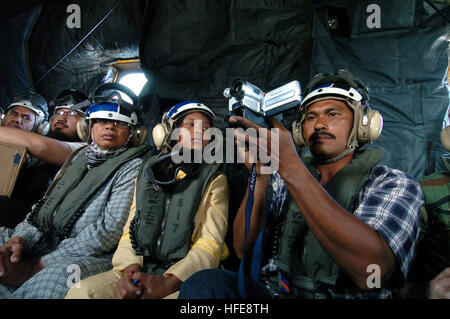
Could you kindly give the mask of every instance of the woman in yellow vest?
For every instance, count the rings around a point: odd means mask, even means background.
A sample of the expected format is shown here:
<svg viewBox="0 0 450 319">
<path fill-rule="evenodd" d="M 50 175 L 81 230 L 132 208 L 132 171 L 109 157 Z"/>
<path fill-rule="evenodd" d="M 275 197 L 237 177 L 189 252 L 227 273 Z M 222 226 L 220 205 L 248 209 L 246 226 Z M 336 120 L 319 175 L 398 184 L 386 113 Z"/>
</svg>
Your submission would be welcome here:
<svg viewBox="0 0 450 319">
<path fill-rule="evenodd" d="M 113 269 L 109 271 L 87 278 L 80 282 L 79 288 L 73 287 L 65 298 L 175 298 L 178 294 L 178 290 L 182 283 L 194 273 L 202 269 L 215 268 L 228 253 L 224 240 L 227 229 L 229 191 L 226 176 L 218 171 L 218 164 L 207 164 L 198 158 L 211 139 L 210 129 L 214 129 L 215 116 L 211 110 L 203 104 L 195 101 L 186 101 L 176 105 L 163 115 L 162 123 L 153 128 L 153 139 L 160 153 L 146 160 L 137 181 L 130 214 L 121 239 L 112 260 Z M 180 133 L 174 138 L 174 133 Z"/>
</svg>

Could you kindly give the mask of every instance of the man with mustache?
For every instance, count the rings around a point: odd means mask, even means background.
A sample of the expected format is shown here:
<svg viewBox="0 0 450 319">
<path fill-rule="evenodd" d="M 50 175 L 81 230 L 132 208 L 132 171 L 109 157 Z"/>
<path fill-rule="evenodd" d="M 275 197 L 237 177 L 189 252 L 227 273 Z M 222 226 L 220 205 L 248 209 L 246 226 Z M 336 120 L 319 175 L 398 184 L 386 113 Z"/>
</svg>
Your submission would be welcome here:
<svg viewBox="0 0 450 319">
<path fill-rule="evenodd" d="M 391 298 L 393 290 L 401 288 L 407 277 L 419 233 L 420 209 L 424 199 L 418 182 L 403 172 L 380 164 L 382 151 L 378 149 L 360 149 L 363 145 L 377 139 L 382 130 L 382 119 L 379 113 L 369 108 L 367 87 L 347 71 L 341 70 L 333 74 L 319 74 L 310 81 L 300 108 L 300 121 L 294 122 L 292 134 L 275 119 L 271 120 L 272 125 L 279 133 L 267 131 L 268 139 L 277 139 L 279 147 L 279 170 L 271 174 L 261 174 L 261 163 L 245 163 L 250 172 L 249 189 L 244 197 L 233 224 L 233 245 L 237 255 L 244 260 L 239 274 L 225 270 L 204 270 L 193 275 L 181 286 L 179 298 Z M 256 124 L 242 117 L 231 117 L 230 122 L 245 128 L 259 128 Z M 306 145 L 312 156 L 299 158 L 294 142 L 298 145 Z M 257 146 L 272 145 L 272 141 Z"/>
<path fill-rule="evenodd" d="M 21 170 L 14 187 L 13 192 L 9 198 L 4 196 L 0 196 L 0 204 L 4 212 L 0 216 L 0 226 L 13 228 L 24 219 L 33 204 L 43 196 L 45 191 L 52 181 L 54 176 L 69 155 L 75 150 L 84 145 L 79 138 L 77 132 L 77 122 L 84 117 L 84 111 L 91 103 L 85 94 L 76 90 L 69 89 L 61 91 L 49 105 L 55 109 L 53 115 L 48 123 L 38 117 L 38 113 L 29 106 L 35 106 L 34 109 L 43 104 L 47 113 L 47 104 L 44 98 L 29 97 L 31 101 L 24 100 L 17 102 L 17 97 L 8 108 L 8 112 L 0 127 L 0 142 L 22 146 L 26 148 L 29 155 Z M 14 105 L 21 102 L 21 105 Z"/>
</svg>

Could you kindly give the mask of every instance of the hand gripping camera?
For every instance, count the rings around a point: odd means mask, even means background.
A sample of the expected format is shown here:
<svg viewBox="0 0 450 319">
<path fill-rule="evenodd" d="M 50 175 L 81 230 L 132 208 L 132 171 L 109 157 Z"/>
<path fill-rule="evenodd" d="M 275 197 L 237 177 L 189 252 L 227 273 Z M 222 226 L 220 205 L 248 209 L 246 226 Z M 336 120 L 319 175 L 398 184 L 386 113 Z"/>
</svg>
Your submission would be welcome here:
<svg viewBox="0 0 450 319">
<path fill-rule="evenodd" d="M 233 83 L 231 87 L 225 89 L 223 93 L 226 98 L 229 99 L 229 116 L 235 115 L 244 117 L 263 127 L 269 128 L 270 126 L 267 120 L 268 117 L 274 117 L 279 120 L 283 125 L 284 114 L 300 106 L 302 99 L 300 85 L 298 81 L 292 81 L 265 94 L 261 89 L 247 81 L 238 79 Z"/>
</svg>

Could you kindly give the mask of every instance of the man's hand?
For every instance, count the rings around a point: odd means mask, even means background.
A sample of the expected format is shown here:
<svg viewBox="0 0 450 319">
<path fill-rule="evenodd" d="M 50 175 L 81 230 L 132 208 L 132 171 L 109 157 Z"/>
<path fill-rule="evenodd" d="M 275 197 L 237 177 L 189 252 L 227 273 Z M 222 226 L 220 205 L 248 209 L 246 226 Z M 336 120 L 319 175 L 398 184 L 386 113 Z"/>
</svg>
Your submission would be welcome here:
<svg viewBox="0 0 450 319">
<path fill-rule="evenodd" d="M 10 261 L 13 263 L 17 263 L 21 260 L 22 252 L 25 246 L 26 242 L 24 238 L 20 237 L 12 237 L 5 245 L 5 247 L 10 250 L 11 254 L 10 257 Z"/>
<path fill-rule="evenodd" d="M 5 245 L 0 247 L 0 284 L 11 287 L 18 287 L 41 270 L 45 268 L 45 265 L 39 257 L 35 258 L 27 259 L 22 258 L 22 252 L 26 243 L 24 239 L 20 237 L 12 237 Z"/>
<path fill-rule="evenodd" d="M 439 274 L 431 281 L 430 280 L 429 289 L 429 298 L 432 299 L 450 299 L 450 267 L 448 267 Z"/>
<path fill-rule="evenodd" d="M 20 237 L 12 237 L 4 246 L 0 246 L 0 278 L 7 276 L 8 268 L 11 268 L 12 264 L 16 264 L 20 261 L 21 257 L 22 251 L 25 245 L 25 240 Z"/>
<path fill-rule="evenodd" d="M 143 290 L 142 286 L 137 286 L 132 283 L 133 278 L 135 273 L 139 272 L 141 267 L 136 264 L 131 264 L 125 268 L 122 272 L 123 273 L 121 278 L 118 282 L 114 294 L 114 298 L 119 299 L 132 299 L 137 298 L 141 295 Z"/>
<path fill-rule="evenodd" d="M 154 275 L 149 275 L 142 272 L 137 272 L 133 278 L 139 281 L 138 287 L 143 287 L 143 292 L 140 298 L 145 299 L 160 299 L 165 297 L 178 290 L 182 283 L 176 276 L 170 275 L 166 277 Z"/>
<path fill-rule="evenodd" d="M 245 118 L 237 116 L 233 116 L 229 118 L 229 122 L 237 126 L 234 130 L 234 141 L 237 147 L 238 162 L 242 161 L 250 173 L 252 168 L 253 164 L 256 164 L 256 172 L 258 177 L 261 173 L 261 163 L 256 156 L 258 153 L 258 135 L 259 129 L 264 129 L 264 128 Z M 256 130 L 254 135 L 249 136 L 243 132 L 249 128 L 252 128 Z"/>
<path fill-rule="evenodd" d="M 240 159 L 244 159 L 244 162 L 248 170 L 251 170 L 252 165 L 256 163 L 257 174 L 270 174 L 274 171 L 279 170 L 281 167 L 288 168 L 290 162 L 294 159 L 298 159 L 297 151 L 290 132 L 276 119 L 270 117 L 269 121 L 273 129 L 264 128 L 245 118 L 237 116 L 233 116 L 228 120 L 233 124 L 239 127 L 235 131 L 235 141 Z M 251 135 L 249 130 L 246 135 L 242 129 L 246 130 L 251 128 L 256 135 Z"/>
<path fill-rule="evenodd" d="M 299 157 L 297 151 L 291 132 L 282 125 L 278 120 L 274 118 L 270 118 L 269 121 L 271 125 L 274 129 L 271 137 L 277 144 L 277 151 L 272 153 L 279 166 L 278 170 L 281 174 L 281 171 L 287 171 L 293 167 L 293 161 L 298 161 Z"/>
</svg>

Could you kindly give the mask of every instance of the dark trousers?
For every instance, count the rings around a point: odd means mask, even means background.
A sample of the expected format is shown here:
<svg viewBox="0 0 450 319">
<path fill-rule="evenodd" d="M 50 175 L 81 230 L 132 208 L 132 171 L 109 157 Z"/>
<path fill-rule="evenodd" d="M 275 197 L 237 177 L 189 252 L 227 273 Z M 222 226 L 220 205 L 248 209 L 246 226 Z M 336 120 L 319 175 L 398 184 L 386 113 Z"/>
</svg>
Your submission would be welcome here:
<svg viewBox="0 0 450 319">
<path fill-rule="evenodd" d="M 238 273 L 226 270 L 218 269 L 208 269 L 197 272 L 187 279 L 182 285 L 180 289 L 179 299 L 242 299 L 239 293 L 238 278 Z M 252 287 L 249 279 L 246 279 L 248 289 L 247 290 L 247 295 L 249 299 L 266 299 L 271 298 L 271 296 L 265 287 L 261 284 L 256 287 Z"/>
</svg>

